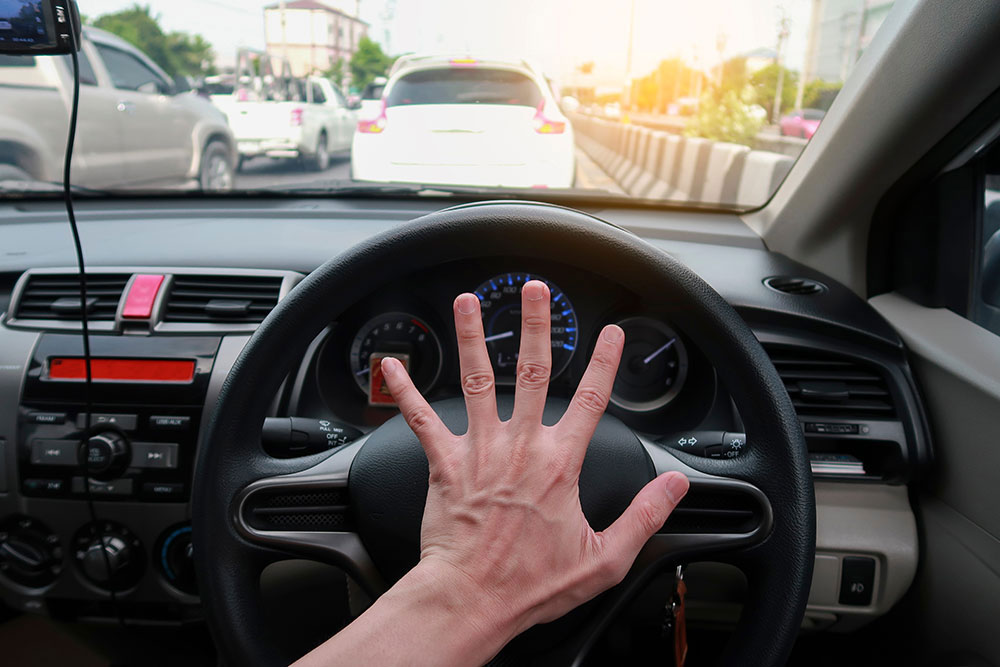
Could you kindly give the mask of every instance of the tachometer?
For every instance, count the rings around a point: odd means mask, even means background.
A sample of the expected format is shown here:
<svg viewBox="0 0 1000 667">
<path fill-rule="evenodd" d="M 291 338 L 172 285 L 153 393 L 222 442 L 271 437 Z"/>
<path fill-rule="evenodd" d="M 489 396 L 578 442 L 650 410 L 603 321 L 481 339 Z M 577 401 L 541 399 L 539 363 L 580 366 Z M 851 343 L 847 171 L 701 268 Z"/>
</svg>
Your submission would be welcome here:
<svg viewBox="0 0 1000 667">
<path fill-rule="evenodd" d="M 371 361 L 386 356 L 398 357 L 406 366 L 415 385 L 421 392 L 425 392 L 432 387 L 441 371 L 442 361 L 441 345 L 434 331 L 422 320 L 410 314 L 401 312 L 390 312 L 378 316 L 367 322 L 356 334 L 350 349 L 350 369 L 358 385 L 369 397 L 369 403 L 373 405 L 395 405 L 385 393 L 382 384 L 376 380 L 373 387 L 371 379 Z"/>
<path fill-rule="evenodd" d="M 611 398 L 613 404 L 634 412 L 649 412 L 664 407 L 677 396 L 687 376 L 688 358 L 683 342 L 671 328 L 662 322 L 646 317 L 633 317 L 617 323 L 625 331 L 625 345 Z"/>
<path fill-rule="evenodd" d="M 494 367 L 497 382 L 503 384 L 513 383 L 516 377 L 516 365 L 519 351 L 521 327 L 521 288 L 530 280 L 540 280 L 548 285 L 550 291 L 552 364 L 551 377 L 555 378 L 567 367 L 577 346 L 578 336 L 578 326 L 576 314 L 569 299 L 554 283 L 536 275 L 515 272 L 495 276 L 481 284 L 474 292 L 480 299 L 487 345 Z"/>
</svg>

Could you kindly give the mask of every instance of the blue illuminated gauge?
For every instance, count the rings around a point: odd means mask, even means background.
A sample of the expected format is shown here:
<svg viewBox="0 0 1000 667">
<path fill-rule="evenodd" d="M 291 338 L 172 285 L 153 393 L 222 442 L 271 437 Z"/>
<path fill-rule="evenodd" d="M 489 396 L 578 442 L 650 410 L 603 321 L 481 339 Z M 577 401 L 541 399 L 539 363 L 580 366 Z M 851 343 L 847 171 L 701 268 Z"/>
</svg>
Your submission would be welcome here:
<svg viewBox="0 0 1000 667">
<path fill-rule="evenodd" d="M 556 377 L 565 370 L 573 356 L 579 340 L 577 316 L 567 296 L 553 283 L 539 276 L 521 272 L 513 272 L 495 276 L 481 284 L 474 292 L 480 299 L 487 345 L 493 364 L 497 382 L 501 384 L 512 384 L 516 377 L 516 367 L 520 343 L 521 321 L 521 290 L 524 284 L 531 280 L 540 280 L 548 285 L 551 295 L 551 314 L 552 378 Z"/>
<path fill-rule="evenodd" d="M 633 317 L 617 323 L 625 331 L 625 343 L 618 372 L 610 400 L 613 404 L 633 412 L 649 412 L 662 408 L 671 402 L 680 392 L 688 373 L 688 356 L 682 341 L 675 331 L 664 323 L 647 317 Z"/>
</svg>

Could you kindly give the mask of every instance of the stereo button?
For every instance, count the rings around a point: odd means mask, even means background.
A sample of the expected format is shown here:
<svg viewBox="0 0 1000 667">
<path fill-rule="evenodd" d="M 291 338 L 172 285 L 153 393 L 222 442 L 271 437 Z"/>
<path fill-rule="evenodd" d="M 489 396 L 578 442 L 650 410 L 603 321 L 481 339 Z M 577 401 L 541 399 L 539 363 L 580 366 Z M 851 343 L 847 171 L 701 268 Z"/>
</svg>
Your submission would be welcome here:
<svg viewBox="0 0 1000 667">
<path fill-rule="evenodd" d="M 78 466 L 78 443 L 74 441 L 62 440 L 32 440 L 31 447 L 30 460 L 32 464 L 41 465 Z"/>
<path fill-rule="evenodd" d="M 190 425 L 190 416 L 183 416 L 155 415 L 149 417 L 149 424 L 151 428 L 159 430 L 187 430 Z"/>
<path fill-rule="evenodd" d="M 30 423 L 41 424 L 63 424 L 66 419 L 66 413 L 60 412 L 33 412 L 28 415 L 28 419 Z"/>
<path fill-rule="evenodd" d="M 143 443 L 137 442 L 132 444 L 132 466 L 138 468 L 178 468 L 178 443 Z"/>
</svg>

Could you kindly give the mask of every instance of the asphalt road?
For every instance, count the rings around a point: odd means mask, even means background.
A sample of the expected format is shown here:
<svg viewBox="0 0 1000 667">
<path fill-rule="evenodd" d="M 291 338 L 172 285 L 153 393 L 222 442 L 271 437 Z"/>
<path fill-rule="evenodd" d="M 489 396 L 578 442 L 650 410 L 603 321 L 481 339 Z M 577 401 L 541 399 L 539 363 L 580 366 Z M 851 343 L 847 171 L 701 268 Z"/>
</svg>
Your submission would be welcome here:
<svg viewBox="0 0 1000 667">
<path fill-rule="evenodd" d="M 297 160 L 289 159 L 274 160 L 264 157 L 246 161 L 236 179 L 236 189 L 278 188 L 310 184 L 318 180 L 348 180 L 350 176 L 350 157 L 334 158 L 331 162 L 331 166 L 322 173 L 310 169 Z M 578 146 L 576 151 L 577 173 L 577 187 L 604 189 L 614 192 L 621 193 L 616 183 L 601 170 Z"/>
<path fill-rule="evenodd" d="M 246 161 L 237 176 L 235 185 L 237 189 L 252 189 L 302 185 L 318 180 L 348 180 L 350 176 L 350 157 L 332 158 L 330 167 L 321 173 L 309 168 L 298 160 L 290 159 L 273 159 L 262 157 Z"/>
</svg>

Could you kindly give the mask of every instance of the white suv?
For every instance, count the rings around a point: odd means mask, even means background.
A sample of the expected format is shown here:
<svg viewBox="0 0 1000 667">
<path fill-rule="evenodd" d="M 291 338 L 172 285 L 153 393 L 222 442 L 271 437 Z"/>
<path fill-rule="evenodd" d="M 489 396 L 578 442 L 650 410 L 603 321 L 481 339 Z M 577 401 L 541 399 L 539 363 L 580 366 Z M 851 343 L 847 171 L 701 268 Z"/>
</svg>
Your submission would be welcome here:
<svg viewBox="0 0 1000 667">
<path fill-rule="evenodd" d="M 572 125 L 559 109 L 546 80 L 527 64 L 464 57 L 410 56 L 393 68 L 377 116 L 359 120 L 352 147 L 352 177 L 357 180 L 520 188 L 542 187 L 567 188 L 574 184 L 575 154 Z"/>
</svg>

